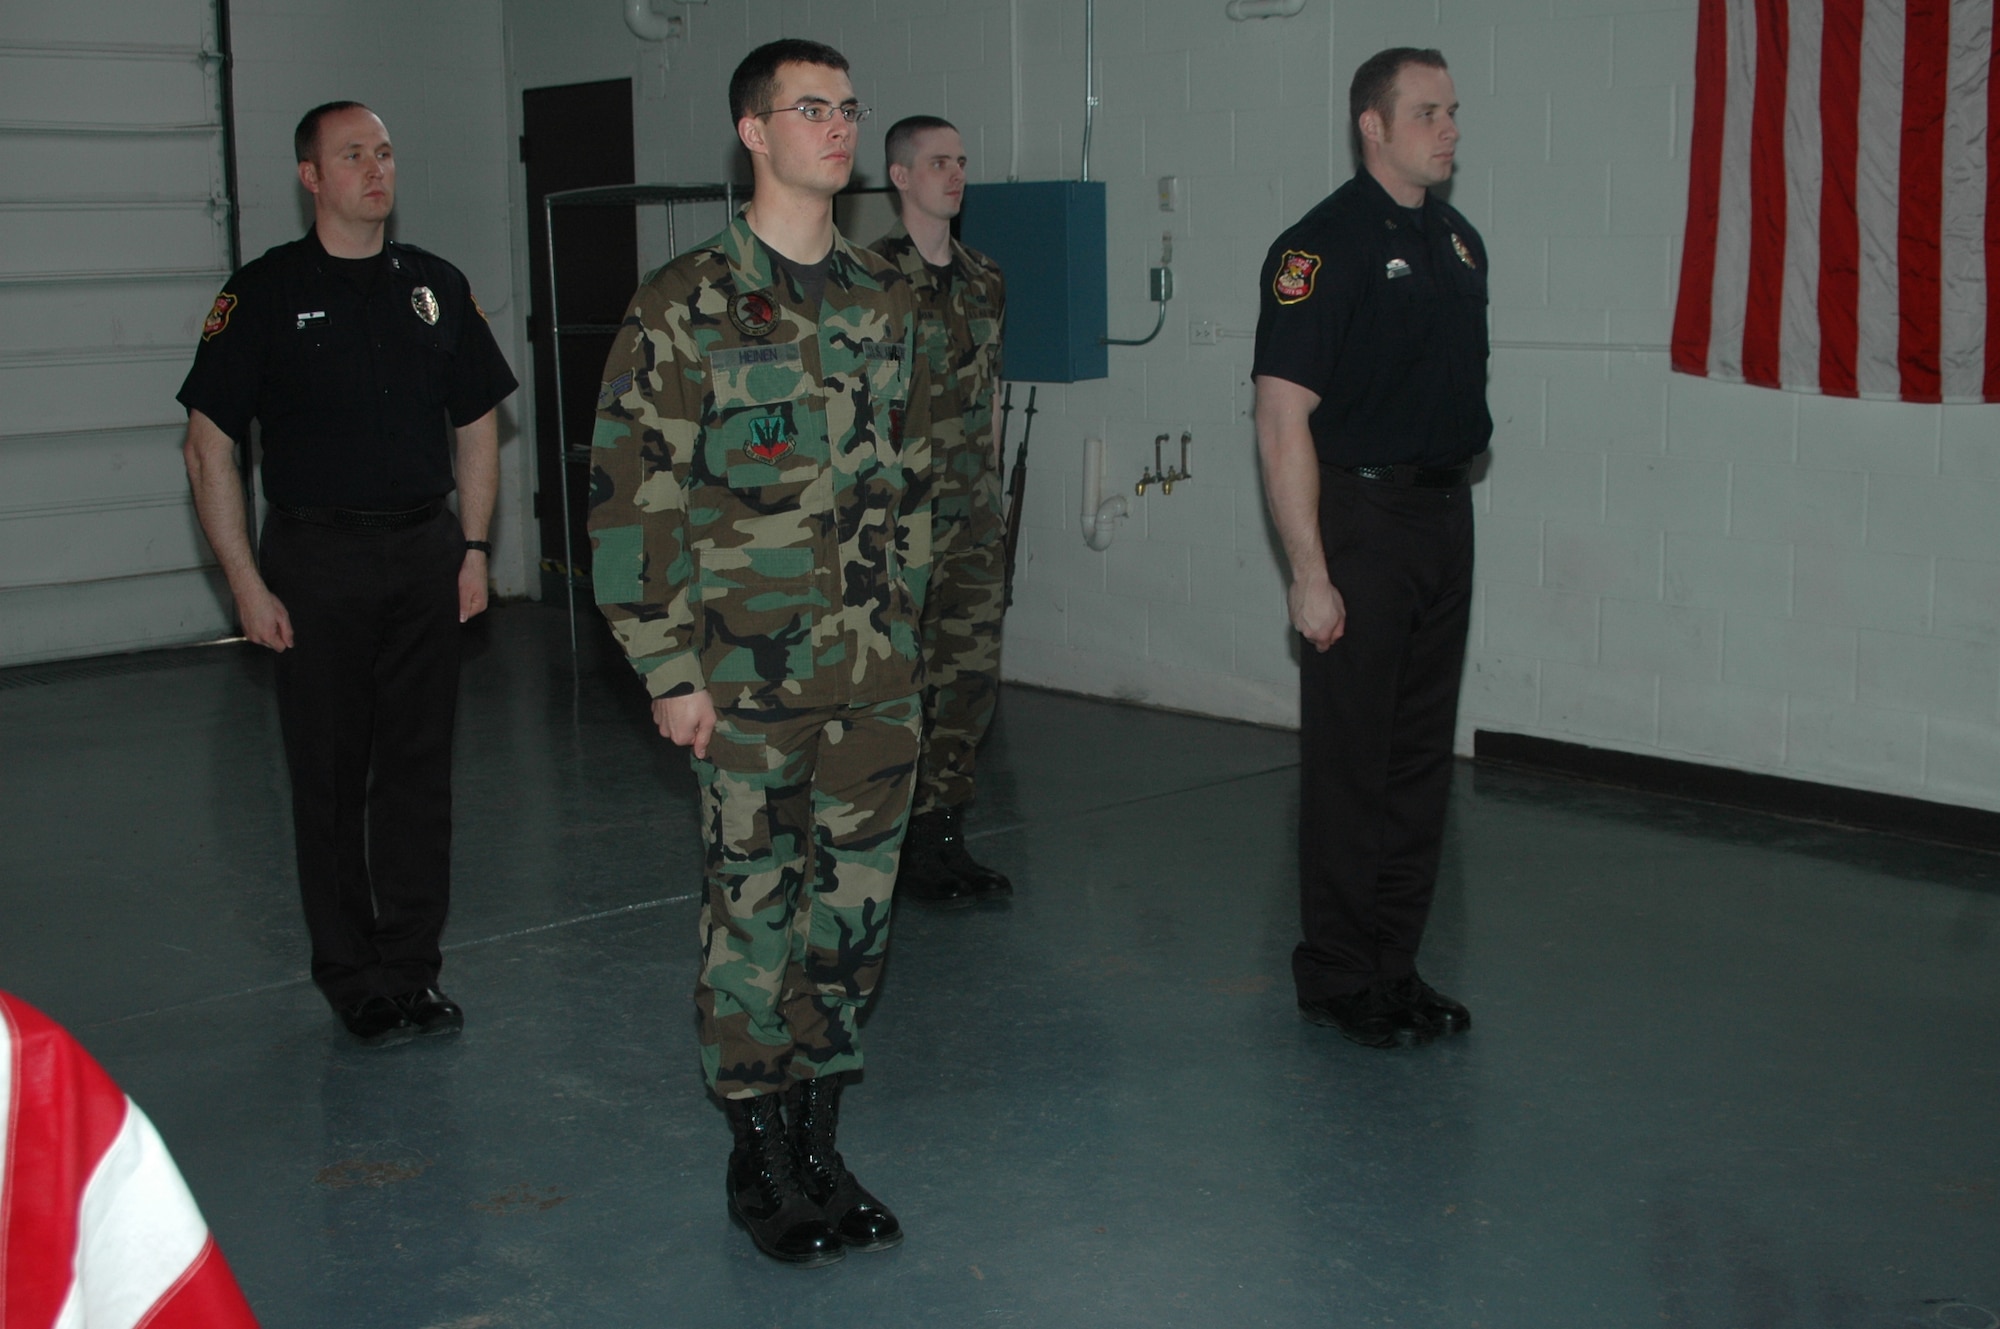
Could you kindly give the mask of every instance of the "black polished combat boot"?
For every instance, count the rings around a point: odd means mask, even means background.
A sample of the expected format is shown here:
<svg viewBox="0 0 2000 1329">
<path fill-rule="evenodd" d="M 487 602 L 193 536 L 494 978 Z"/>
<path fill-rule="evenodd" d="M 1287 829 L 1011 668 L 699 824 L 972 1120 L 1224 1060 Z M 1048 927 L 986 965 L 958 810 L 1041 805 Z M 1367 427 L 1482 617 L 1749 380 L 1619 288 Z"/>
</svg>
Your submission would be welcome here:
<svg viewBox="0 0 2000 1329">
<path fill-rule="evenodd" d="M 938 828 L 935 832 L 939 846 L 939 855 L 945 867 L 969 887 L 975 899 L 982 901 L 1002 900 L 1012 895 L 1013 889 L 1009 880 L 1005 875 L 974 860 L 964 844 L 957 807 L 939 806 L 924 816 L 936 819 Z"/>
<path fill-rule="evenodd" d="M 911 816 L 903 843 L 895 889 L 896 895 L 930 908 L 944 910 L 965 908 L 977 902 L 977 897 L 971 884 L 962 879 L 946 862 L 941 823 L 934 812 Z"/>
<path fill-rule="evenodd" d="M 727 1173 L 728 1210 L 732 1218 L 746 1228 L 759 1250 L 779 1261 L 810 1267 L 831 1263 L 844 1257 L 844 1247 L 814 1201 L 803 1193 L 794 1164 L 778 1095 L 768 1094 L 746 1099 L 722 1100 L 735 1142 Z"/>
<path fill-rule="evenodd" d="M 897 1218 L 847 1170 L 836 1143 L 841 1082 L 838 1076 L 826 1076 L 800 1082 L 787 1092 L 792 1151 L 803 1192 L 820 1207 L 840 1241 L 858 1251 L 878 1251 L 900 1244 L 904 1236 Z"/>
</svg>

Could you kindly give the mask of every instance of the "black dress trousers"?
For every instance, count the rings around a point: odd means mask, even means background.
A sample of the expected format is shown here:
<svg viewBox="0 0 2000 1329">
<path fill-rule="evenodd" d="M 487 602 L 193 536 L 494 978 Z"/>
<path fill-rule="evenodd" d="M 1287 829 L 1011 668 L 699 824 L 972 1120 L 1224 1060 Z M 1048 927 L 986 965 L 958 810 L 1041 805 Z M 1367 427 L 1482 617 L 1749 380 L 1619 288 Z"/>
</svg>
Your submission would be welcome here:
<svg viewBox="0 0 2000 1329">
<path fill-rule="evenodd" d="M 1330 579 L 1343 596 L 1348 620 L 1343 637 L 1324 653 L 1302 644 L 1300 857 L 1302 938 L 1292 957 L 1297 996 L 1307 1000 L 1347 994 L 1412 971 L 1434 892 L 1453 762 L 1454 728 L 1472 594 L 1473 522 L 1469 488 L 1429 489 L 1367 481 L 1325 465 L 1321 467 L 1320 528 Z"/>
<path fill-rule="evenodd" d="M 422 525 L 392 532 L 327 527 L 274 511 L 264 526 L 260 559 L 266 583 L 288 610 L 295 644 L 276 656 L 276 693 L 292 788 L 298 876 L 311 945 L 313 980 L 335 1007 L 419 990 L 435 982 L 450 896 L 451 756 L 460 665 L 457 577 L 464 558 L 464 535 L 453 512 L 446 508 Z"/>
</svg>

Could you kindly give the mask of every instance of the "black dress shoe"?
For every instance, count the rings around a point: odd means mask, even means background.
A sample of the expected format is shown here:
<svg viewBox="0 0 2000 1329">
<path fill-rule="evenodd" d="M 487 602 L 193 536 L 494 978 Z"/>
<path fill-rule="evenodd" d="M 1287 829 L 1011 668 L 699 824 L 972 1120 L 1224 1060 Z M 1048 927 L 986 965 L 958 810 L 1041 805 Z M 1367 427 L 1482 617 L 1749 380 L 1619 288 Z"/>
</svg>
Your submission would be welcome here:
<svg viewBox="0 0 2000 1329">
<path fill-rule="evenodd" d="M 422 1035 L 453 1035 L 463 1029 L 464 1015 L 461 1007 L 434 985 L 416 992 L 405 994 L 395 1000 L 412 1026 Z"/>
<path fill-rule="evenodd" d="M 757 1248 L 772 1259 L 806 1267 L 822 1266 L 844 1258 L 845 1249 L 820 1208 L 801 1190 L 778 1095 L 767 1094 L 748 1099 L 724 1100 L 723 1106 L 736 1142 L 728 1164 L 726 1185 L 730 1217 L 747 1230 Z"/>
<path fill-rule="evenodd" d="M 1391 992 L 1403 1005 L 1431 1023 L 1440 1034 L 1449 1035 L 1469 1031 L 1472 1022 L 1469 1010 L 1462 1003 L 1434 989 L 1417 974 L 1413 972 L 1405 977 L 1394 981 Z"/>
<path fill-rule="evenodd" d="M 975 899 L 981 902 L 997 902 L 1005 900 L 1013 894 L 1011 883 L 1005 875 L 973 859 L 965 846 L 960 826 L 958 809 L 954 807 L 938 807 L 923 816 L 929 818 L 935 818 L 938 824 L 936 835 L 939 857 L 945 868 L 957 876 L 970 890 Z"/>
<path fill-rule="evenodd" d="M 336 1008 L 336 1013 L 351 1036 L 366 1046 L 383 1047 L 409 1041 L 419 1032 L 397 1000 L 377 995 L 353 1004 Z"/>
<path fill-rule="evenodd" d="M 1359 992 L 1315 999 L 1300 998 L 1297 1006 L 1304 1020 L 1335 1029 L 1352 1042 L 1374 1048 L 1414 1047 L 1430 1042 L 1439 1032 L 1431 1022 L 1393 997 L 1385 984 L 1376 984 Z"/>
</svg>

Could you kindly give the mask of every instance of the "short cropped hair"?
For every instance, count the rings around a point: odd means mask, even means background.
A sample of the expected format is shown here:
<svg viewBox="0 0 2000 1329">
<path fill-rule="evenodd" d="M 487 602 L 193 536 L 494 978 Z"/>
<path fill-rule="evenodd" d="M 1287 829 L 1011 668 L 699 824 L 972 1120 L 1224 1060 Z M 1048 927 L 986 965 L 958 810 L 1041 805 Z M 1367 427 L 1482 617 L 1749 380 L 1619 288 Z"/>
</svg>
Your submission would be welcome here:
<svg viewBox="0 0 2000 1329">
<path fill-rule="evenodd" d="M 915 157 L 914 140 L 921 133 L 941 129 L 956 131 L 956 126 L 941 117 L 926 115 L 916 115 L 899 120 L 888 129 L 885 139 L 885 156 L 887 163 L 913 166 Z"/>
<path fill-rule="evenodd" d="M 771 109 L 770 102 L 775 95 L 778 69 L 783 65 L 793 63 L 822 67 L 845 72 L 850 68 L 848 60 L 837 50 L 822 43 L 801 39 L 781 39 L 754 49 L 739 63 L 730 81 L 729 96 L 732 125 L 748 115 Z"/>
<path fill-rule="evenodd" d="M 351 100 L 340 100 L 323 104 L 306 112 L 295 129 L 294 144 L 296 161 L 303 163 L 317 160 L 321 123 L 327 116 L 354 109 L 369 110 L 363 103 Z"/>
<path fill-rule="evenodd" d="M 1357 69 L 1350 86 L 1349 98 L 1350 120 L 1358 133 L 1361 116 L 1368 110 L 1374 109 L 1387 125 L 1393 118 L 1397 79 L 1404 66 L 1419 65 L 1442 70 L 1448 69 L 1445 58 L 1438 49 L 1398 47 L 1384 50 L 1369 58 Z"/>
</svg>

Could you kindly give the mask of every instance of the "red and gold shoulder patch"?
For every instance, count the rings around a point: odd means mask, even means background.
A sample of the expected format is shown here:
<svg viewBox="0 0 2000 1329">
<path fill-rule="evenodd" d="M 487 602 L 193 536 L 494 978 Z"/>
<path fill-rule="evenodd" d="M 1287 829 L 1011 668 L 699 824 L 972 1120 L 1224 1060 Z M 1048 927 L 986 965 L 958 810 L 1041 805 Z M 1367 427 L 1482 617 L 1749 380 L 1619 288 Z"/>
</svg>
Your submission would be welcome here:
<svg viewBox="0 0 2000 1329">
<path fill-rule="evenodd" d="M 1273 281 L 1273 293 L 1280 305 L 1289 305 L 1303 301 L 1311 295 L 1315 278 L 1322 264 L 1320 256 L 1302 251 L 1288 250 L 1282 254 L 1280 264 Z"/>
<path fill-rule="evenodd" d="M 211 339 L 225 330 L 231 313 L 238 303 L 238 297 L 228 292 L 223 292 L 217 296 L 211 310 L 204 321 L 202 337 L 204 341 Z"/>
</svg>

